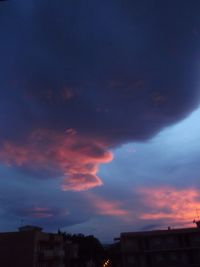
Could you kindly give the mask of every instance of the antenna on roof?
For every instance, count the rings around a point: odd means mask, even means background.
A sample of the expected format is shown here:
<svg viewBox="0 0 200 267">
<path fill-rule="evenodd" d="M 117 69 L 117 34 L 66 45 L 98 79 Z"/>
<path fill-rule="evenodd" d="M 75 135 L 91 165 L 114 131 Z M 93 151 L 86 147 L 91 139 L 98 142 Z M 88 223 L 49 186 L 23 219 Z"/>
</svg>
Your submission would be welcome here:
<svg viewBox="0 0 200 267">
<path fill-rule="evenodd" d="M 196 208 L 196 216 L 199 220 L 200 217 L 199 216 L 199 209 Z"/>
<path fill-rule="evenodd" d="M 195 219 L 194 218 L 193 223 L 196 223 L 197 227 L 200 228 L 200 222 L 199 209 L 196 208 L 196 216 L 197 220 Z"/>
</svg>

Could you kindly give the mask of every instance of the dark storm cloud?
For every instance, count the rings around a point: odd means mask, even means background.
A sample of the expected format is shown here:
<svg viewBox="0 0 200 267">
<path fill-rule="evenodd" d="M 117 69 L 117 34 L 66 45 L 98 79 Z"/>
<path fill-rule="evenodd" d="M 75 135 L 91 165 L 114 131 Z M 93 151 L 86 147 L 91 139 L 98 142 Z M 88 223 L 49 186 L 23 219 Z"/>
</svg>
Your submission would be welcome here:
<svg viewBox="0 0 200 267">
<path fill-rule="evenodd" d="M 146 140 L 166 126 L 177 121 L 185 116 L 196 107 L 199 101 L 198 78 L 199 67 L 200 27 L 199 9 L 200 5 L 197 1 L 169 1 L 165 3 L 158 1 L 79 1 L 24 1 L 11 1 L 0 7 L 0 55 L 1 59 L 0 66 L 0 116 L 1 160 L 5 163 L 12 165 L 14 160 L 13 156 L 21 155 L 22 161 L 20 167 L 26 162 L 25 157 L 34 160 L 37 156 L 31 157 L 27 156 L 31 147 L 36 155 L 41 153 L 38 141 L 30 145 L 30 135 L 39 129 L 48 130 L 56 136 L 61 136 L 67 130 L 73 136 L 80 135 L 74 148 L 69 147 L 65 149 L 70 152 L 80 148 L 80 154 L 89 153 L 88 157 L 95 158 L 80 168 L 85 170 L 80 172 L 76 169 L 76 177 L 82 176 L 84 183 L 90 182 L 92 174 L 94 181 L 93 186 L 101 183 L 95 175 L 98 168 L 94 163 L 98 157 L 100 163 L 105 154 L 105 149 L 133 140 Z M 52 161 L 63 162 L 56 149 L 56 156 L 52 153 Z M 86 141 L 88 149 L 84 149 L 82 138 Z M 43 157 L 39 162 L 39 167 L 44 161 Z M 40 142 L 48 142 L 45 137 Z M 9 146 L 9 150 L 5 148 L 5 142 Z M 53 141 L 55 146 L 59 141 Z M 91 175 L 91 165 L 93 170 Z"/>
</svg>

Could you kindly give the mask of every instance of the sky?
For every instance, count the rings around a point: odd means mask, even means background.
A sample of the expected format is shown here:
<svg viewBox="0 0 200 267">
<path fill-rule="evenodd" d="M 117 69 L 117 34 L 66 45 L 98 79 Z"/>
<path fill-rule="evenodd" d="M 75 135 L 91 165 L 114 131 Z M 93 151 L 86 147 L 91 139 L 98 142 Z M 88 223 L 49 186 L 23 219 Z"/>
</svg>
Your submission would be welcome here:
<svg viewBox="0 0 200 267">
<path fill-rule="evenodd" d="M 199 163 L 200 155 L 200 30 L 200 1 L 179 0 L 175 1 L 145 0 L 72 0 L 67 1 L 35 0 L 9 0 L 0 2 L 0 231 L 15 231 L 20 225 L 27 224 L 42 226 L 45 231 L 55 231 L 59 229 L 71 233 L 93 234 L 103 242 L 110 242 L 122 232 L 161 229 L 171 227 L 192 227 L 194 219 L 198 220 L 200 213 L 200 184 L 199 179 L 200 167 Z"/>
</svg>

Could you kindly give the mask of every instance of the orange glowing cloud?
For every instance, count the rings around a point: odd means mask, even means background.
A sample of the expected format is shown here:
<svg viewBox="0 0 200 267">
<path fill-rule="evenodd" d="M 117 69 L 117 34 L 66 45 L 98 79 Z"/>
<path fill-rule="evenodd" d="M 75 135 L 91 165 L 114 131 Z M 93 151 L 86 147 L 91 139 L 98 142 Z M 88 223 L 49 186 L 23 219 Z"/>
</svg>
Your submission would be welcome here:
<svg viewBox="0 0 200 267">
<path fill-rule="evenodd" d="M 124 220 L 128 220 L 129 218 L 129 211 L 125 210 L 127 209 L 122 208 L 122 204 L 120 201 L 108 200 L 102 198 L 94 194 L 90 193 L 88 193 L 87 196 L 88 199 L 91 204 L 95 210 L 97 214 L 104 215 L 120 217 L 124 219 Z"/>
<path fill-rule="evenodd" d="M 145 212 L 140 214 L 140 219 L 149 220 L 167 219 L 175 223 L 183 223 L 188 226 L 188 222 L 192 222 L 197 214 L 196 215 L 196 211 L 200 209 L 200 190 L 193 188 L 182 189 L 178 189 L 171 187 L 159 187 L 157 188 L 140 188 L 138 191 L 141 197 L 144 204 L 151 211 Z"/>
<path fill-rule="evenodd" d="M 99 169 L 99 165 L 103 163 L 109 163 L 112 159 L 112 154 L 107 149 L 107 145 L 101 141 L 81 136 L 73 129 L 67 129 L 65 133 L 59 134 L 49 130 L 39 130 L 35 131 L 25 140 L 23 145 L 21 145 L 7 141 L 4 142 L 0 151 L 0 161 L 10 166 L 15 166 L 37 168 L 41 168 L 49 170 L 59 170 L 62 174 L 63 179 L 62 188 L 63 191 L 70 190 L 77 191 L 86 190 L 93 187 L 102 185 L 102 180 L 96 175 Z"/>
</svg>

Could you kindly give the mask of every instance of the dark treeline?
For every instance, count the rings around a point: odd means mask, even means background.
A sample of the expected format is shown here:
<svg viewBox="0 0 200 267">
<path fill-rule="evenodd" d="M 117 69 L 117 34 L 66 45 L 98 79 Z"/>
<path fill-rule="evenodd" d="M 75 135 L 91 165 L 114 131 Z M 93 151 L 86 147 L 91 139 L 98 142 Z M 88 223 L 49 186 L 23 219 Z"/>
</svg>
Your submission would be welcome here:
<svg viewBox="0 0 200 267">
<path fill-rule="evenodd" d="M 105 252 L 104 248 L 98 239 L 96 238 L 92 235 L 86 236 L 82 234 L 75 234 L 63 233 L 59 231 L 59 233 L 64 236 L 63 237 L 67 246 L 68 242 L 70 244 L 69 248 L 73 248 L 73 251 L 71 252 L 72 256 L 70 262 L 70 266 L 77 267 L 82 266 L 80 267 L 93 266 L 102 266 L 102 263 L 105 258 Z M 76 255 L 73 255 L 74 251 Z"/>
</svg>

